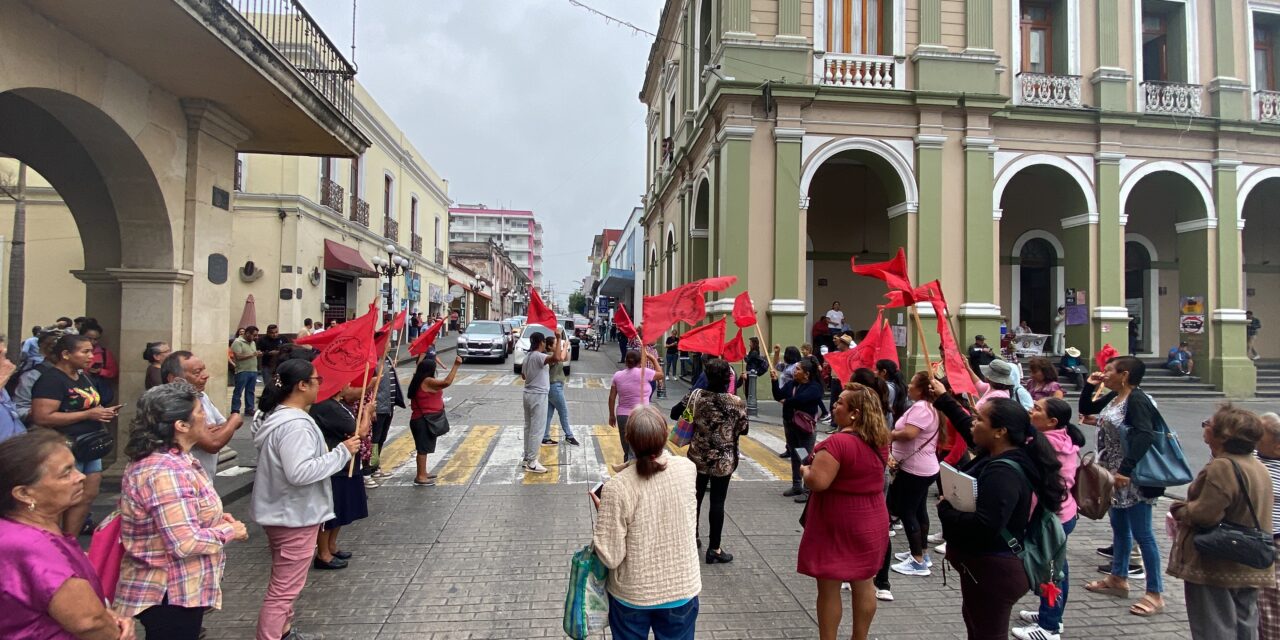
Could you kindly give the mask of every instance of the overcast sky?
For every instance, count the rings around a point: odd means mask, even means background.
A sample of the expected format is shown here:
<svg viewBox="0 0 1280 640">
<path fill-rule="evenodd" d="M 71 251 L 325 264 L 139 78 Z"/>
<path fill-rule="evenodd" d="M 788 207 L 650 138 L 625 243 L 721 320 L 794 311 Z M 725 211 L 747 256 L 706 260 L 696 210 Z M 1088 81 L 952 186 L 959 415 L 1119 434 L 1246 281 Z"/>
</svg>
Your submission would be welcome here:
<svg viewBox="0 0 1280 640">
<path fill-rule="evenodd" d="M 637 100 L 652 39 L 612 24 L 564 0 L 359 0 L 356 21 L 356 76 L 438 172 L 450 182 L 450 195 L 456 203 L 483 203 L 489 206 L 533 210 L 544 227 L 544 284 L 554 284 L 557 299 L 564 300 L 587 273 L 592 237 L 605 227 L 621 227 L 643 193 L 645 157 L 644 106 Z M 351 0 L 302 0 L 333 41 L 349 57 L 352 34 Z M 588 5 L 653 32 L 656 28 L 662 0 L 582 0 Z"/>
</svg>

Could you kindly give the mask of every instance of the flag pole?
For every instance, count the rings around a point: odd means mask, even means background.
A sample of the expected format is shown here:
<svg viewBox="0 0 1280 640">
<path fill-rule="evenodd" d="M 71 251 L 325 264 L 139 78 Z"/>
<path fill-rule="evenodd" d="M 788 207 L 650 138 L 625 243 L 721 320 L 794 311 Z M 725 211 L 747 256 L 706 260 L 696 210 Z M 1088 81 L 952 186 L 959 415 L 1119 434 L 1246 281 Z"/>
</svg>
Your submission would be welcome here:
<svg viewBox="0 0 1280 640">
<path fill-rule="evenodd" d="M 916 327 L 920 344 L 920 349 L 926 359 L 927 369 L 932 376 L 932 362 L 928 352 L 925 334 L 923 328 L 922 321 L 920 317 L 915 303 L 910 305 L 910 313 L 915 322 Z"/>
<path fill-rule="evenodd" d="M 364 418 L 366 404 L 365 397 L 368 387 L 368 367 L 364 369 L 360 405 L 357 418 L 357 433 Z M 375 390 L 379 386 L 384 373 L 387 354 L 390 349 L 392 340 L 388 339 L 380 358 L 374 385 Z M 348 478 L 353 477 L 355 459 L 355 455 L 353 455 L 348 467 Z M 397 354 L 406 332 L 402 329 L 397 336 Z M 395 314 L 390 324 L 394 328 L 395 320 Z M 376 327 L 374 333 L 376 337 Z"/>
</svg>

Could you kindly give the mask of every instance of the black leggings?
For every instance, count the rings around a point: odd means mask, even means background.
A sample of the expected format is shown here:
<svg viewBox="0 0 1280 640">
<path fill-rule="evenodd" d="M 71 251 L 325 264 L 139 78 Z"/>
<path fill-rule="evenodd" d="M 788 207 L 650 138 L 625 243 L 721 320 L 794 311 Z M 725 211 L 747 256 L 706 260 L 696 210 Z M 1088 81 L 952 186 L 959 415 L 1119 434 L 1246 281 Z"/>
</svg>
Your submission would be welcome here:
<svg viewBox="0 0 1280 640">
<path fill-rule="evenodd" d="M 912 556 L 922 556 L 925 552 L 929 530 L 929 523 L 927 505 L 928 489 L 935 481 L 936 475 L 918 476 L 899 470 L 895 476 L 890 491 L 891 513 L 901 519 Z"/>
<path fill-rule="evenodd" d="M 166 596 L 160 605 L 150 607 L 135 616 L 146 631 L 146 638 L 162 638 L 168 640 L 198 640 L 206 607 L 189 608 L 169 605 Z"/>
<path fill-rule="evenodd" d="M 708 550 L 715 550 L 721 548 L 721 537 L 724 521 L 724 507 L 731 475 L 721 476 L 713 476 L 703 473 L 698 473 L 696 480 L 696 492 L 698 521 L 700 522 L 702 500 L 709 484 L 710 488 L 709 522 L 710 526 L 710 532 Z"/>
<path fill-rule="evenodd" d="M 804 431 L 792 425 L 786 425 L 783 430 L 790 455 L 792 471 L 792 487 L 798 489 L 803 488 L 802 477 L 800 469 L 803 463 L 796 449 L 804 449 L 811 455 L 814 450 L 816 439 L 815 433 Z"/>
</svg>

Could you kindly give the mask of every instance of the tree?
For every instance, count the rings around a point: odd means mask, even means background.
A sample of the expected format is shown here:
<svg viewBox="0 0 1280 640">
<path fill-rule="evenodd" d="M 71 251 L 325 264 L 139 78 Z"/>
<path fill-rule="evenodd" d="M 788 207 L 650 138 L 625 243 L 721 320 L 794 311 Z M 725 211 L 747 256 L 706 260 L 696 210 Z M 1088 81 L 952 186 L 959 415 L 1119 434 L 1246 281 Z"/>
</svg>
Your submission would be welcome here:
<svg viewBox="0 0 1280 640">
<path fill-rule="evenodd" d="M 9 271 L 7 346 L 10 360 L 17 361 L 23 338 L 26 334 L 23 328 L 23 307 L 25 291 L 25 244 L 26 192 L 27 169 L 25 163 L 19 162 L 17 171 L 16 188 L 11 188 L 7 175 L 0 178 L 0 194 L 13 200 L 15 204 Z"/>
<path fill-rule="evenodd" d="M 580 291 L 575 291 L 569 295 L 569 303 L 568 305 L 571 312 L 585 316 L 587 312 L 587 306 L 588 302 L 584 293 Z"/>
</svg>

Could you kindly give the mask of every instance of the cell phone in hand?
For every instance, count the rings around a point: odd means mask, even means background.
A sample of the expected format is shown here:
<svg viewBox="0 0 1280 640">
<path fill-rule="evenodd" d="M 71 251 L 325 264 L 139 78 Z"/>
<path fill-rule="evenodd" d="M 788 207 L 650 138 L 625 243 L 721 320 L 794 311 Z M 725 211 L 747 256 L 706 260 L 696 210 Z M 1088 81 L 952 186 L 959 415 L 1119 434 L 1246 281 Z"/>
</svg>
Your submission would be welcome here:
<svg viewBox="0 0 1280 640">
<path fill-rule="evenodd" d="M 803 464 L 807 464 L 809 460 L 811 454 L 807 449 L 803 448 L 795 448 L 794 450 L 799 459 Z"/>
<path fill-rule="evenodd" d="M 593 505 L 598 510 L 600 506 L 600 502 L 602 499 L 602 491 L 604 482 L 599 482 L 588 492 Z"/>
</svg>

